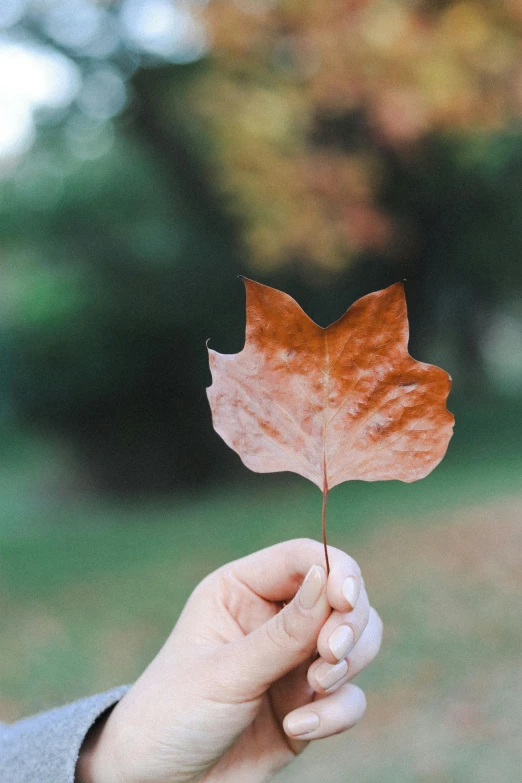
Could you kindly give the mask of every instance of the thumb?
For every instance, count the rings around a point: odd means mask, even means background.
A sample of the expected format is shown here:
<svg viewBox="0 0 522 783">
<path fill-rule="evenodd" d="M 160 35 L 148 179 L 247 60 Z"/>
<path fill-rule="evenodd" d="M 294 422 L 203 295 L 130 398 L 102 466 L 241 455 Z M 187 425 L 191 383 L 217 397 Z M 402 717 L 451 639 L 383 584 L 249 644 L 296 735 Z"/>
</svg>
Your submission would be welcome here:
<svg viewBox="0 0 522 783">
<path fill-rule="evenodd" d="M 235 658 L 234 667 L 238 683 L 244 683 L 247 697 L 254 698 L 264 692 L 271 684 L 304 661 L 313 653 L 316 648 L 318 635 L 331 610 L 326 594 L 326 585 L 327 579 L 325 571 L 321 566 L 313 565 L 308 572 L 299 590 L 291 602 L 269 620 L 232 646 Z"/>
</svg>

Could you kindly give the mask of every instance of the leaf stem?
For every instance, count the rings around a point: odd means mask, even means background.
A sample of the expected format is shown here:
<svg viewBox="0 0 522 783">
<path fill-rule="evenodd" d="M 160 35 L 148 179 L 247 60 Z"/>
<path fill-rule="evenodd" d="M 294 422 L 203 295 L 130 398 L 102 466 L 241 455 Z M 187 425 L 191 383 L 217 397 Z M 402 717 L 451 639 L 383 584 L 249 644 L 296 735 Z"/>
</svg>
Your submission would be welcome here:
<svg viewBox="0 0 522 783">
<path fill-rule="evenodd" d="M 325 479 L 323 486 L 323 493 L 322 516 L 322 534 L 325 557 L 326 567 L 326 572 L 328 577 L 330 571 L 329 560 L 327 547 L 326 526 L 326 512 L 328 492 L 328 485 Z"/>
</svg>

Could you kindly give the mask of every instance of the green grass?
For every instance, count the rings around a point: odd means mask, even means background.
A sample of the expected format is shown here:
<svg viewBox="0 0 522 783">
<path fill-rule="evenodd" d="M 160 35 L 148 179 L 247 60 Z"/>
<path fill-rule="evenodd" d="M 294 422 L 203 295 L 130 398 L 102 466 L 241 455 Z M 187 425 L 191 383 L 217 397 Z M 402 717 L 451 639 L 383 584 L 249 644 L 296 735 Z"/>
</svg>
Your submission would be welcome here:
<svg viewBox="0 0 522 783">
<path fill-rule="evenodd" d="M 301 536 L 320 537 L 320 492 L 302 479 L 294 476 L 256 476 L 239 470 L 236 485 L 194 496 L 178 497 L 167 503 L 116 504 L 88 502 L 58 501 L 41 494 L 50 476 L 62 470 L 68 454 L 29 437 L 9 444 L 9 459 L 0 460 L 0 489 L 4 502 L 0 523 L 0 719 L 7 720 L 136 678 L 164 640 L 191 590 L 204 575 L 228 560 L 285 539 Z M 519 442 L 521 416 L 515 411 L 500 413 L 490 406 L 463 411 L 458 417 L 456 435 L 445 460 L 428 478 L 414 484 L 353 482 L 337 488 L 330 495 L 328 513 L 329 542 L 354 552 L 364 566 L 371 565 L 374 542 L 387 533 L 390 522 L 402 524 L 414 537 L 462 509 L 492 505 L 509 496 L 521 495 L 522 453 Z M 423 614 L 440 576 L 426 573 L 409 592 L 400 611 L 390 609 L 390 615 L 407 633 L 394 643 L 383 667 L 366 674 L 362 681 L 377 692 L 416 670 L 435 644 L 438 660 L 452 654 L 447 643 L 423 628 Z M 473 654 L 475 639 L 469 637 L 461 641 L 460 655 L 454 658 L 454 678 L 444 686 L 454 688 L 455 677 L 465 677 L 468 656 Z M 382 759 L 365 781 L 439 780 L 406 775 L 395 777 Z M 507 656 L 514 643 L 507 626 L 503 642 Z M 442 684 L 433 704 L 441 704 L 445 698 Z M 476 780 L 462 773 L 459 777 L 440 780 Z M 467 765 L 460 755 L 453 766 Z"/>
<path fill-rule="evenodd" d="M 34 503 L 34 489 L 27 484 L 45 464 L 45 471 L 59 470 L 59 457 L 44 442 L 40 450 L 20 448 L 20 467 L 0 467 L 0 485 L 5 507 L 0 520 L 0 586 L 20 595 L 47 594 L 61 585 L 90 578 L 101 572 L 123 573 L 151 562 L 194 563 L 197 574 L 228 559 L 287 538 L 302 536 L 320 537 L 320 493 L 313 485 L 291 474 L 255 476 L 246 470 L 238 473 L 237 485 L 191 497 L 178 497 L 162 504 L 116 504 L 57 502 Z M 516 426 L 493 429 L 498 438 L 472 439 L 461 423 L 444 461 L 428 478 L 410 485 L 399 482 L 349 482 L 330 492 L 328 507 L 329 543 L 363 540 L 367 534 L 391 518 L 422 524 L 433 515 L 459 506 L 485 502 L 520 491 L 522 471 L 522 454 Z"/>
</svg>

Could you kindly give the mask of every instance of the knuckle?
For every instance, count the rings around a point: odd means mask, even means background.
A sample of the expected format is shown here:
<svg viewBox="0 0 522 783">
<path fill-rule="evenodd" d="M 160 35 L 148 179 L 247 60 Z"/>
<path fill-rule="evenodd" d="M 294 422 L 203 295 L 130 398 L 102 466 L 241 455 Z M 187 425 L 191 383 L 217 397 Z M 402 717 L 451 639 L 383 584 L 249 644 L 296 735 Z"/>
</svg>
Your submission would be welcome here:
<svg viewBox="0 0 522 783">
<path fill-rule="evenodd" d="M 354 632 L 355 638 L 359 640 L 368 626 L 370 618 L 370 610 L 369 605 L 361 606 L 358 604 L 355 609 L 348 613 L 344 613 L 342 616 L 342 622 L 345 624 L 350 626 Z"/>
<path fill-rule="evenodd" d="M 265 629 L 266 636 L 270 645 L 283 652 L 287 650 L 288 645 L 287 641 L 281 631 L 280 626 L 280 622 L 276 619 L 279 615 L 275 618 L 266 624 Z"/>
<path fill-rule="evenodd" d="M 278 616 L 282 636 L 286 639 L 289 645 L 293 648 L 299 649 L 305 646 L 302 636 L 299 631 L 295 622 L 295 614 L 293 610 L 288 611 L 281 611 Z"/>
<path fill-rule="evenodd" d="M 298 539 L 297 539 L 300 544 L 300 545 L 312 548 L 315 550 L 319 545 L 319 547 L 321 546 L 319 542 L 314 539 L 310 537 L 302 537 Z"/>
<path fill-rule="evenodd" d="M 316 548 L 320 544 L 313 539 L 309 537 L 299 537 L 292 539 L 288 540 L 282 544 L 290 549 L 294 549 L 296 548 L 301 549 Z"/>
<path fill-rule="evenodd" d="M 378 653 L 380 648 L 380 644 L 376 644 L 373 640 L 367 644 L 363 654 L 361 657 L 361 667 L 365 668 L 374 660 Z"/>
<path fill-rule="evenodd" d="M 300 549 L 305 550 L 309 553 L 309 555 L 312 560 L 319 556 L 321 556 L 323 551 L 323 545 L 319 541 L 315 540 L 310 537 L 303 537 L 296 539 L 296 543 L 297 543 Z"/>
<path fill-rule="evenodd" d="M 359 600 L 358 605 L 366 610 L 368 613 L 370 608 L 370 603 L 368 594 L 365 586 L 361 576 L 361 587 Z"/>
<path fill-rule="evenodd" d="M 207 594 L 209 586 L 211 583 L 211 575 L 208 575 L 201 581 L 196 585 L 190 594 L 189 598 L 186 603 L 191 604 Z"/>
<path fill-rule="evenodd" d="M 357 685 L 349 684 L 345 686 L 341 702 L 339 705 L 339 727 L 338 731 L 343 731 L 351 729 L 354 726 L 362 719 L 366 711 L 367 705 L 366 697 L 363 691 Z"/>
<path fill-rule="evenodd" d="M 364 642 L 364 648 L 361 652 L 361 656 L 364 667 L 365 666 L 372 662 L 379 652 L 381 647 L 382 639 L 382 633 L 372 633 Z"/>
<path fill-rule="evenodd" d="M 350 566 L 353 571 L 354 574 L 360 578 L 361 582 L 361 586 L 363 589 L 364 585 L 364 582 L 362 578 L 361 571 L 361 569 L 357 561 L 349 555 L 346 556 L 348 557 L 350 562 Z"/>
<path fill-rule="evenodd" d="M 366 711 L 367 707 L 367 700 L 364 691 L 356 686 L 352 686 L 353 690 L 353 697 L 355 705 L 355 718 L 357 722 L 362 718 Z"/>
<path fill-rule="evenodd" d="M 360 633 L 364 632 L 370 623 L 371 614 L 371 610 L 370 606 L 367 601 L 360 609 L 358 616 L 358 626 L 360 630 Z"/>
<path fill-rule="evenodd" d="M 342 557 L 339 564 L 343 575 L 347 575 L 354 576 L 358 577 L 362 584 L 361 568 L 356 560 L 348 553 L 341 550 L 337 550 L 341 553 Z"/>
<path fill-rule="evenodd" d="M 269 621 L 266 625 L 266 632 L 272 645 L 285 652 L 293 651 L 300 652 L 304 652 L 308 650 L 309 645 L 307 640 L 301 635 L 295 622 L 295 618 L 291 617 L 291 611 L 282 610 Z"/>
<path fill-rule="evenodd" d="M 204 577 L 196 586 L 192 592 L 190 597 L 193 598 L 203 597 L 209 594 L 209 592 L 215 592 L 216 588 L 222 581 L 225 568 L 223 566 Z"/>
<path fill-rule="evenodd" d="M 316 559 L 321 557 L 322 551 L 322 544 L 315 540 L 309 537 L 302 537 L 294 540 L 295 546 L 302 552 L 307 552 L 307 558 L 313 563 Z"/>
<path fill-rule="evenodd" d="M 375 635 L 376 653 L 378 652 L 380 648 L 382 643 L 384 626 L 381 618 L 377 611 L 372 607 L 370 607 L 370 619 L 373 625 L 375 624 L 376 631 Z"/>
</svg>

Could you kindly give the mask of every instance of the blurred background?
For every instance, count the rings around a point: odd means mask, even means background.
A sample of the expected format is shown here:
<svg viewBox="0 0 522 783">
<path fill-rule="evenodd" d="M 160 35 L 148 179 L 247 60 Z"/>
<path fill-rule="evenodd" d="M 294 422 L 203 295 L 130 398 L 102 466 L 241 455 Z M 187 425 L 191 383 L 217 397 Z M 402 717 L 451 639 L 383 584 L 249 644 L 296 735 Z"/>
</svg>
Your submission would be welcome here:
<svg viewBox="0 0 522 783">
<path fill-rule="evenodd" d="M 302 534 L 320 538 L 320 493 L 295 475 L 252 475 L 213 431 L 204 388 L 210 383 L 205 341 L 221 352 L 236 352 L 244 342 L 244 295 L 239 273 L 288 291 L 323 327 L 339 317 L 358 296 L 405 279 L 414 358 L 442 365 L 455 379 L 449 405 L 456 415 L 456 430 L 446 459 L 430 477 L 414 485 L 349 483 L 331 493 L 329 540 L 357 557 L 387 629 L 383 655 L 360 679 L 369 696 L 368 717 L 349 735 L 322 742 L 278 779 L 373 783 L 505 783 L 519 779 L 522 706 L 519 618 L 522 484 L 522 4 L 519 0 L 83 0 L 0 0 L 0 720 L 7 721 L 135 678 L 163 641 L 192 588 L 209 570 L 256 548 Z"/>
</svg>

